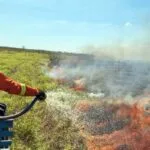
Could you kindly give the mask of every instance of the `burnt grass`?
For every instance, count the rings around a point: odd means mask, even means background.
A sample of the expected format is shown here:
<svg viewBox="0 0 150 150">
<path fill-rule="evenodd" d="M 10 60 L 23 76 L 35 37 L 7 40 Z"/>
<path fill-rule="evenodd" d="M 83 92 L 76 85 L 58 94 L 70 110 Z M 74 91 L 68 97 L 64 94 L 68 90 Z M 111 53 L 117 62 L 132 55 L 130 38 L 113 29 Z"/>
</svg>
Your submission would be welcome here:
<svg viewBox="0 0 150 150">
<path fill-rule="evenodd" d="M 106 106 L 97 106 L 93 105 L 95 106 L 91 106 L 89 110 L 81 115 L 79 120 L 82 120 L 83 122 L 85 131 L 91 134 L 92 135 L 97 135 L 110 134 L 115 131 L 118 130 L 122 130 L 125 126 L 130 124 L 130 117 L 125 117 L 117 116 L 116 114 L 119 108 L 115 106 L 112 106 L 114 107 L 108 105 Z"/>
</svg>

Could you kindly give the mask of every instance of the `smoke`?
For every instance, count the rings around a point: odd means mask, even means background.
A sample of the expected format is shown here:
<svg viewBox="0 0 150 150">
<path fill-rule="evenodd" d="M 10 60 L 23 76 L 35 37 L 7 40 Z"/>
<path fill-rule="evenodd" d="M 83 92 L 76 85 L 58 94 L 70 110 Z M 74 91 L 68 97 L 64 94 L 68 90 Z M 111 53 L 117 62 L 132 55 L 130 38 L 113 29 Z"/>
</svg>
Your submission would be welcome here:
<svg viewBox="0 0 150 150">
<path fill-rule="evenodd" d="M 149 37 L 148 37 L 143 40 L 132 41 L 132 42 L 127 43 L 120 41 L 116 42 L 116 44 L 110 44 L 101 46 L 89 45 L 82 48 L 81 47 L 81 51 L 84 53 L 87 53 L 92 54 L 99 58 L 107 59 L 120 60 L 132 60 L 149 61 L 150 59 L 150 41 Z"/>
<path fill-rule="evenodd" d="M 136 59 L 134 60 L 117 59 L 112 55 L 108 56 L 105 52 L 104 54 L 94 56 L 92 55 L 75 55 L 71 56 L 64 60 L 60 61 L 57 65 L 53 67 L 49 73 L 50 76 L 61 82 L 74 89 L 84 90 L 86 92 L 82 97 L 81 93 L 76 93 L 70 92 L 73 90 L 65 91 L 57 91 L 49 93 L 47 103 L 50 108 L 54 108 L 56 113 L 56 117 L 64 116 L 70 119 L 76 127 L 78 127 L 82 135 L 86 141 L 86 143 L 88 150 L 99 149 L 106 150 L 133 149 L 144 150 L 149 148 L 150 144 L 149 138 L 150 138 L 149 126 L 150 124 L 150 103 L 149 99 L 141 99 L 141 97 L 145 97 L 149 95 L 150 87 L 150 62 Z M 96 99 L 97 101 L 93 101 Z"/>
<path fill-rule="evenodd" d="M 131 97 L 142 96 L 146 94 L 149 94 L 150 88 L 150 64 L 149 62 L 137 61 L 133 61 L 119 60 L 111 59 L 114 57 L 105 57 L 100 58 L 91 56 L 92 57 L 76 58 L 74 57 L 69 59 L 65 61 L 60 62 L 58 66 L 56 66 L 51 70 L 50 75 L 54 78 L 62 80 L 66 82 L 70 87 L 74 85 L 75 84 L 80 84 L 85 88 L 87 92 L 92 93 L 94 93 L 89 95 L 97 94 L 101 96 L 107 98 L 105 97 L 114 98 L 119 97 L 127 99 L 130 99 Z"/>
<path fill-rule="evenodd" d="M 112 98 L 118 97 L 122 97 L 129 100 L 133 97 L 140 96 L 144 96 L 145 94 L 149 94 L 150 88 L 150 32 L 150 28 L 149 15 L 143 24 L 135 25 L 133 24 L 131 29 L 128 31 L 133 30 L 129 35 L 134 38 L 125 39 L 127 38 L 118 38 L 118 40 L 114 40 L 112 39 L 111 43 L 100 45 L 88 45 L 80 49 L 82 52 L 90 55 L 80 55 L 76 56 L 73 55 L 64 60 L 60 61 L 58 65 L 54 66 L 51 72 L 50 71 L 50 76 L 54 77 L 55 79 L 60 80 L 66 83 L 71 87 L 78 86 L 78 87 L 74 89 L 80 89 L 85 90 L 90 93 L 91 96 L 109 97 Z M 135 33 L 136 30 L 139 33 Z"/>
<path fill-rule="evenodd" d="M 80 48 L 83 53 L 87 53 L 92 54 L 100 58 L 109 58 L 119 60 L 136 60 L 149 61 L 150 59 L 150 16 L 148 15 L 144 16 L 143 16 L 138 24 L 137 23 L 133 24 L 135 23 L 126 22 L 124 25 L 124 27 L 120 26 L 117 27 L 120 28 L 120 33 L 119 31 L 117 32 L 116 30 L 116 34 L 118 34 L 118 36 L 117 38 L 109 33 L 111 38 L 111 40 L 107 38 L 106 38 L 105 42 L 104 42 L 100 44 L 96 44 L 86 45 Z M 107 44 L 106 42 L 107 40 Z"/>
</svg>

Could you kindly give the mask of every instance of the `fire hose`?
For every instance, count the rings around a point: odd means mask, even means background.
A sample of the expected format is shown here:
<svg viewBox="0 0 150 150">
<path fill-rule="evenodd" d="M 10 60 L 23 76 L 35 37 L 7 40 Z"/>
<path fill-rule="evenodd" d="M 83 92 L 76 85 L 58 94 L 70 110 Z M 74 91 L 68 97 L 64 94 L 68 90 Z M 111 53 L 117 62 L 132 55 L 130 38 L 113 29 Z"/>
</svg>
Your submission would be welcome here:
<svg viewBox="0 0 150 150">
<path fill-rule="evenodd" d="M 34 105 L 37 101 L 42 101 L 38 99 L 40 98 L 36 97 L 30 102 L 32 103 L 29 104 L 25 107 L 19 112 L 18 112 L 15 114 L 10 115 L 6 116 L 0 116 L 0 120 L 6 120 L 11 119 L 15 119 L 23 115 L 29 111 Z M 3 107 L 5 107 L 5 109 L 2 111 L 7 111 L 5 110 L 6 108 L 3 103 Z"/>
</svg>

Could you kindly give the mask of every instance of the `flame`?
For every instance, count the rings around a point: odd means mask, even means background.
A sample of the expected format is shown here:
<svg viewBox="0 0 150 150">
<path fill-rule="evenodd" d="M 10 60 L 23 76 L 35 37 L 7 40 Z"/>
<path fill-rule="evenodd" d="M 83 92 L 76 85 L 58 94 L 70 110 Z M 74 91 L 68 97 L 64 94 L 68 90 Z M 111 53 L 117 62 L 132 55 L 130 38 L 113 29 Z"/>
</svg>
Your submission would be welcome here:
<svg viewBox="0 0 150 150">
<path fill-rule="evenodd" d="M 86 91 L 85 82 L 85 78 L 81 78 L 79 77 L 75 79 L 71 78 L 70 80 L 67 76 L 66 78 L 64 71 L 61 67 L 55 66 L 51 72 L 50 74 L 55 80 L 58 84 L 68 85 L 70 88 L 76 91 Z"/>
<path fill-rule="evenodd" d="M 86 91 L 85 83 L 85 79 L 83 78 L 79 78 L 81 79 L 77 79 L 73 81 L 73 86 L 71 88 L 76 91 Z"/>
<path fill-rule="evenodd" d="M 83 124 L 80 128 L 81 135 L 85 138 L 86 144 L 89 150 L 150 150 L 150 99 L 144 98 L 137 100 L 136 104 L 128 105 L 123 103 L 115 104 L 108 104 L 98 101 L 88 102 L 90 101 L 83 101 L 77 104 L 75 109 L 83 114 L 80 118 L 83 120 Z M 74 78 L 66 78 L 65 73 L 62 69 L 56 67 L 52 75 L 57 79 L 58 83 L 63 84 L 67 84 L 72 89 L 76 91 L 86 91 L 86 84 L 85 78 L 79 77 L 75 79 Z M 149 95 L 150 97 L 150 93 L 145 91 L 144 96 Z"/>
<path fill-rule="evenodd" d="M 85 112 L 89 111 L 90 107 L 91 107 L 89 103 L 87 102 L 89 101 L 83 101 L 77 104 L 76 105 L 76 109 L 81 112 Z"/>
<path fill-rule="evenodd" d="M 87 101 L 82 102 L 77 104 L 76 108 L 80 111 L 85 113 L 84 115 L 86 122 L 84 123 L 84 127 L 81 130 L 81 134 L 86 140 L 86 144 L 88 148 L 88 150 L 149 150 L 150 148 L 150 125 L 149 100 L 147 99 L 143 99 L 133 105 L 121 104 L 110 104 L 106 106 L 102 106 L 101 102 L 92 103 Z M 111 116 L 106 119 L 101 116 L 106 114 Z M 96 113 L 92 113 L 98 111 L 98 107 L 101 114 L 99 115 Z M 110 125 L 110 129 L 107 128 L 109 123 Z M 103 112 L 99 109 L 104 108 Z M 112 127 L 111 124 L 115 124 Z M 92 126 L 91 124 L 92 121 Z"/>
</svg>

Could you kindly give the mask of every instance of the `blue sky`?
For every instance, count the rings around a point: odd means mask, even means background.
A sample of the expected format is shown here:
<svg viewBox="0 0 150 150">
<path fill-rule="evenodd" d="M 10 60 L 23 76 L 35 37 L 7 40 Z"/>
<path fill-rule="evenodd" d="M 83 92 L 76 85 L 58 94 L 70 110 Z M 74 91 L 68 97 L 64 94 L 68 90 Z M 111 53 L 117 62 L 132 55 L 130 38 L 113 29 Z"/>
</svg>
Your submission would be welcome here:
<svg viewBox="0 0 150 150">
<path fill-rule="evenodd" d="M 27 48 L 35 48 L 51 50 L 57 50 L 74 52 L 85 46 L 90 45 L 102 45 L 115 43 L 119 41 L 122 41 L 126 43 L 144 36 L 149 26 L 150 14 L 150 0 L 0 0 L 0 45 L 5 46 L 9 46 L 22 47 L 23 45 Z"/>
</svg>

